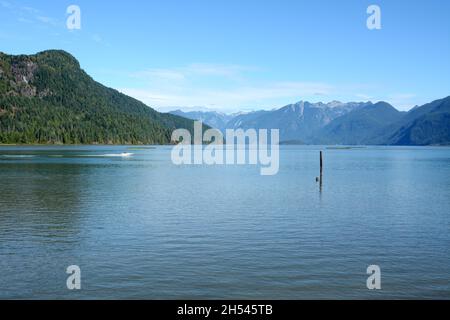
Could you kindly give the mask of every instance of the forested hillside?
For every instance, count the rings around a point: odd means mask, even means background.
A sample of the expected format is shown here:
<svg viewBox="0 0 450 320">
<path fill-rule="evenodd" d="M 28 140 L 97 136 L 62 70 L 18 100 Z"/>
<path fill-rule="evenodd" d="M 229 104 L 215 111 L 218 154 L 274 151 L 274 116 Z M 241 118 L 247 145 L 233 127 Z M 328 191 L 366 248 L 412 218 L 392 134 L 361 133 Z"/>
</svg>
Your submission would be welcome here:
<svg viewBox="0 0 450 320">
<path fill-rule="evenodd" d="M 41 144 L 53 143 L 76 144 L 163 144 L 170 143 L 171 131 L 176 128 L 186 128 L 192 130 L 193 121 L 178 116 L 159 113 L 140 102 L 117 91 L 106 87 L 96 82 L 81 69 L 77 60 L 67 52 L 51 50 L 28 56 L 13 56 L 0 53 L 0 143 Z"/>
</svg>

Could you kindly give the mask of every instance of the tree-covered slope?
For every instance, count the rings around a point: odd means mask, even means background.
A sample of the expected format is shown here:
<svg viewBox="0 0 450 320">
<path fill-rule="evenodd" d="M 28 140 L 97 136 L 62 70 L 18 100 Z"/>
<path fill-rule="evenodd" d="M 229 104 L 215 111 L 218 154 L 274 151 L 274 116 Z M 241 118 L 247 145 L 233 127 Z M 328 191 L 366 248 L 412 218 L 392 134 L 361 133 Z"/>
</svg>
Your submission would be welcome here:
<svg viewBox="0 0 450 320">
<path fill-rule="evenodd" d="M 186 128 L 192 130 L 193 121 L 173 115 L 159 113 L 142 103 L 115 90 L 106 87 L 96 82 L 81 69 L 77 60 L 67 52 L 52 50 L 28 56 L 24 55 L 14 56 L 0 53 L 0 143 L 18 143 L 29 144 L 33 143 L 98 144 L 162 144 L 169 143 L 172 130 L 176 128 Z"/>
<path fill-rule="evenodd" d="M 421 107 L 418 107 L 412 110 L 399 122 L 390 127 L 384 144 L 395 145 L 450 145 L 450 97 L 434 101 Z"/>
<path fill-rule="evenodd" d="M 316 136 L 316 142 L 320 144 L 335 144 L 350 145 L 369 144 L 376 132 L 390 124 L 402 119 L 403 114 L 386 102 L 379 102 L 355 110 L 336 119 L 322 129 Z"/>
</svg>

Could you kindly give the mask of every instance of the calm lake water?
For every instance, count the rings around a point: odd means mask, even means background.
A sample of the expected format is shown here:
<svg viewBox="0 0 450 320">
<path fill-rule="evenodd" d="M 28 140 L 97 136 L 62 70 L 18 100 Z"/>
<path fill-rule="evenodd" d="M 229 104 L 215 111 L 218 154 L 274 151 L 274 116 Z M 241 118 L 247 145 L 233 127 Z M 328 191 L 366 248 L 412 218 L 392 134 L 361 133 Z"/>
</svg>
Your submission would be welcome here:
<svg viewBox="0 0 450 320">
<path fill-rule="evenodd" d="M 170 159 L 171 147 L 84 147 L 0 147 L 0 298 L 65 299 L 138 299 L 201 299 L 205 298 L 264 299 L 349 298 L 366 299 L 397 298 L 401 299 L 424 298 L 450 299 L 450 148 L 373 147 L 344 150 L 293 146 L 281 147 L 279 175 L 262 177 L 257 166 L 174 166 Z M 66 267 L 77 264 L 81 269 L 82 291 L 69 291 L 66 286 Z M 382 290 L 368 291 L 366 268 L 373 264 L 381 266 Z M 315 180 L 319 170 L 319 150 L 324 150 L 325 165 L 322 191 Z M 114 156 L 124 152 L 133 153 L 130 157 Z"/>
</svg>

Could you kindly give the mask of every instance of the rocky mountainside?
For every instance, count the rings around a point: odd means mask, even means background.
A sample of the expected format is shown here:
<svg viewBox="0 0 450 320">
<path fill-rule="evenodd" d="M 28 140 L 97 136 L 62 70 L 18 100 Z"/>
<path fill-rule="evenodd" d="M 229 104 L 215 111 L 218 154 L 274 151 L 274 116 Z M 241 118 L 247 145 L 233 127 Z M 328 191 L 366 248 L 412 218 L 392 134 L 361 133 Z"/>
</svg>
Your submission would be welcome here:
<svg viewBox="0 0 450 320">
<path fill-rule="evenodd" d="M 339 102 L 321 103 L 311 103 L 302 101 L 279 109 L 268 111 L 259 111 L 232 116 L 224 125 L 225 117 L 221 115 L 221 125 L 219 129 L 227 128 L 234 129 L 240 128 L 245 129 L 280 129 L 280 141 L 287 144 L 363 145 L 450 145 L 450 96 L 413 109 L 408 112 L 400 112 L 388 103 L 384 102 L 373 103 L 369 102 L 359 102 L 343 103 Z M 216 114 L 203 115 L 201 119 L 196 117 L 195 113 L 186 114 L 180 111 L 176 113 L 194 119 L 199 119 L 214 127 L 217 122 Z"/>
<path fill-rule="evenodd" d="M 201 117 L 194 113 L 184 113 L 176 110 L 175 114 L 198 120 L 203 120 L 207 124 L 223 131 L 225 129 L 235 129 L 239 128 L 246 129 L 252 128 L 257 129 L 280 129 L 280 139 L 283 141 L 300 141 L 309 142 L 319 130 L 327 125 L 335 119 L 352 111 L 363 107 L 371 103 L 343 103 L 334 101 L 329 103 L 313 103 L 302 101 L 297 103 L 289 105 L 279 109 L 268 111 L 263 110 L 235 115 L 231 115 L 231 119 L 222 116 L 219 120 L 215 112 L 208 113 L 206 117 L 204 112 Z M 214 125 L 218 122 L 222 122 L 220 128 Z M 224 120 L 227 123 L 223 124 Z"/>
</svg>

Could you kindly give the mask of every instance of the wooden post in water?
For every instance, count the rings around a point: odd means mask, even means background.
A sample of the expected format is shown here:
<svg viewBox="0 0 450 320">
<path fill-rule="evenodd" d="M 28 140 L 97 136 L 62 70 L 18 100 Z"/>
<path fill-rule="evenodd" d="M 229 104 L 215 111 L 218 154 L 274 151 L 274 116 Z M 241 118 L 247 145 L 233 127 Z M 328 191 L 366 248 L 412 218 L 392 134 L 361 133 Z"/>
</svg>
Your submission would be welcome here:
<svg viewBox="0 0 450 320">
<path fill-rule="evenodd" d="M 320 191 L 322 191 L 322 187 L 323 175 L 323 153 L 324 152 L 320 151 L 320 182 L 319 180 L 320 187 Z"/>
<path fill-rule="evenodd" d="M 320 151 L 320 176 L 318 177 L 316 177 L 316 182 L 319 182 L 320 188 L 320 192 L 322 192 L 322 188 L 323 174 L 323 153 L 324 152 Z"/>
<path fill-rule="evenodd" d="M 320 176 L 322 176 L 323 170 L 323 153 L 324 152 L 320 151 Z"/>
</svg>

